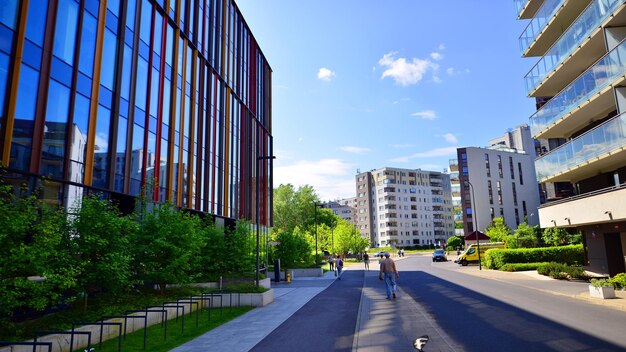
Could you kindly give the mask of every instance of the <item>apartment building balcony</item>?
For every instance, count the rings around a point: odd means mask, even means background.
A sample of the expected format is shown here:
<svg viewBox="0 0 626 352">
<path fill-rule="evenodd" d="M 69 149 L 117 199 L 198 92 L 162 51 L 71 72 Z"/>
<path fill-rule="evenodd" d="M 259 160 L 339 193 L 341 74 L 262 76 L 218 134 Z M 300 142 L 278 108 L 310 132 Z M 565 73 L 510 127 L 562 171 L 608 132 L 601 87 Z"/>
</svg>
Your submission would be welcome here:
<svg viewBox="0 0 626 352">
<path fill-rule="evenodd" d="M 386 213 L 388 214 L 384 214 L 384 218 L 397 218 L 397 213 Z"/>
<path fill-rule="evenodd" d="M 552 98 L 531 116 L 530 121 L 531 132 L 534 139 L 561 138 L 566 138 L 598 118 L 605 116 L 616 108 L 615 99 L 613 92 L 613 87 L 620 87 L 626 80 L 626 41 L 623 41 L 578 77 L 557 95 Z"/>
<path fill-rule="evenodd" d="M 518 19 L 530 19 L 535 16 L 536 12 L 540 7 L 544 0 L 514 0 L 514 2 Z"/>
<path fill-rule="evenodd" d="M 575 182 L 605 172 L 609 172 L 625 164 L 626 156 L 626 112 L 613 118 L 542 156 L 536 159 L 535 163 L 538 182 L 558 182 L 562 181 Z"/>
<path fill-rule="evenodd" d="M 589 5 L 571 25 L 548 50 L 546 54 L 537 62 L 525 76 L 526 89 L 529 96 L 554 96 L 584 70 L 598 60 L 605 51 L 605 41 L 602 28 L 607 27 L 619 27 L 626 24 L 626 0 L 593 0 Z"/>
<path fill-rule="evenodd" d="M 383 191 L 388 193 L 392 193 L 396 191 L 395 187 L 385 187 L 384 186 Z"/>
<path fill-rule="evenodd" d="M 384 206 L 384 209 L 389 210 L 394 210 L 398 207 L 394 204 L 388 204 Z"/>
<path fill-rule="evenodd" d="M 388 228 L 396 228 L 398 227 L 397 222 L 386 222 L 385 225 Z"/>
<path fill-rule="evenodd" d="M 396 197 L 394 196 L 385 196 L 384 198 L 383 196 L 383 201 L 396 201 Z"/>
<path fill-rule="evenodd" d="M 434 195 L 443 195 L 443 191 L 438 189 L 433 189 L 432 191 L 431 189 L 431 194 Z"/>
<path fill-rule="evenodd" d="M 544 0 L 540 7 L 535 14 L 519 38 L 519 42 L 521 51 L 525 57 L 534 56 L 541 56 L 547 51 L 552 44 L 561 34 L 564 28 L 568 28 L 582 10 L 589 4 L 591 0 Z"/>
<path fill-rule="evenodd" d="M 441 211 L 445 210 L 443 208 L 443 206 L 437 205 L 433 205 L 432 208 L 433 211 Z"/>
<path fill-rule="evenodd" d="M 626 183 L 621 185 L 600 190 L 568 198 L 558 201 L 547 203 L 538 208 L 541 227 L 573 227 L 585 225 L 611 222 L 626 221 L 626 207 L 624 207 L 624 199 L 626 199 Z"/>
</svg>

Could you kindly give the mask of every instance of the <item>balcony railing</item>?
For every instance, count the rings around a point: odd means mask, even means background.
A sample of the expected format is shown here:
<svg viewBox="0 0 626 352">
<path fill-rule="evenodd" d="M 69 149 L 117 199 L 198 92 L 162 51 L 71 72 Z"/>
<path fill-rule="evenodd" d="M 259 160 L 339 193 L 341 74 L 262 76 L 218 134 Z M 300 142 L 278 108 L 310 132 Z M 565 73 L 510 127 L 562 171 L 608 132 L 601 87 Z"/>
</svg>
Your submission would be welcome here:
<svg viewBox="0 0 626 352">
<path fill-rule="evenodd" d="M 528 95 L 539 86 L 545 77 L 559 65 L 575 50 L 580 46 L 581 42 L 600 26 L 603 22 L 613 14 L 614 10 L 626 2 L 626 0 L 595 0 L 587 7 L 575 21 L 561 36 L 546 53 L 525 76 L 525 82 Z"/>
<path fill-rule="evenodd" d="M 542 32 L 548 22 L 565 1 L 566 0 L 545 0 L 541 7 L 527 26 L 519 38 L 521 53 L 525 52 L 536 38 L 538 34 Z"/>
<path fill-rule="evenodd" d="M 517 15 L 523 10 L 525 6 L 528 1 L 529 0 L 514 0 L 515 7 L 516 11 L 516 15 Z"/>
<path fill-rule="evenodd" d="M 614 82 L 615 79 L 626 74 L 626 42 L 622 41 L 619 45 L 612 50 L 588 69 L 569 85 L 551 99 L 530 117 L 531 133 L 535 136 L 563 116 L 601 90 Z"/>
<path fill-rule="evenodd" d="M 572 140 L 547 154 L 542 156 L 536 160 L 536 164 L 537 176 L 539 181 L 547 180 L 556 175 L 571 168 L 584 163 L 592 159 L 620 148 L 626 146 L 626 114 L 621 114 L 599 126 Z"/>
</svg>

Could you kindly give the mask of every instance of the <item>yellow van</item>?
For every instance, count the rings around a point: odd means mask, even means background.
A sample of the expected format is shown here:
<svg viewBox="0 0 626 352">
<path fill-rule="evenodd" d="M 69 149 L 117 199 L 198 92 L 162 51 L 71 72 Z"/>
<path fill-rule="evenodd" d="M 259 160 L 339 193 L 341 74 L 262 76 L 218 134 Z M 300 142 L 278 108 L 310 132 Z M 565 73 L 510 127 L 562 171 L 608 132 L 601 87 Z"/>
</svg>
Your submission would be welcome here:
<svg viewBox="0 0 626 352">
<path fill-rule="evenodd" d="M 463 266 L 467 266 L 471 262 L 478 262 L 478 250 L 477 252 L 478 244 L 471 244 L 465 251 L 460 254 L 456 262 Z M 480 255 L 481 259 L 484 258 L 485 252 L 490 249 L 497 248 L 505 248 L 505 244 L 501 242 L 497 242 L 493 243 L 480 243 Z"/>
</svg>

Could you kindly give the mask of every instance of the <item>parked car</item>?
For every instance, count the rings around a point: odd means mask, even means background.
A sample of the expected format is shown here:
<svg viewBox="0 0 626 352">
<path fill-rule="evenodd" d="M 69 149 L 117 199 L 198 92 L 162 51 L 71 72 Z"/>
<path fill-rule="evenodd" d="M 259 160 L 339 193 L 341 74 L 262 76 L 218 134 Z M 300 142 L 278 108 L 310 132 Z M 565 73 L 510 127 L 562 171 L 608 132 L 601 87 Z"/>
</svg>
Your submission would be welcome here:
<svg viewBox="0 0 626 352">
<path fill-rule="evenodd" d="M 443 261 L 447 261 L 447 256 L 446 252 L 442 249 L 436 249 L 433 253 L 432 257 L 432 261 L 434 262 Z"/>
<path fill-rule="evenodd" d="M 384 257 L 386 253 L 389 253 L 385 251 L 378 251 L 380 252 L 376 252 L 373 256 L 376 258 L 380 258 Z"/>
</svg>

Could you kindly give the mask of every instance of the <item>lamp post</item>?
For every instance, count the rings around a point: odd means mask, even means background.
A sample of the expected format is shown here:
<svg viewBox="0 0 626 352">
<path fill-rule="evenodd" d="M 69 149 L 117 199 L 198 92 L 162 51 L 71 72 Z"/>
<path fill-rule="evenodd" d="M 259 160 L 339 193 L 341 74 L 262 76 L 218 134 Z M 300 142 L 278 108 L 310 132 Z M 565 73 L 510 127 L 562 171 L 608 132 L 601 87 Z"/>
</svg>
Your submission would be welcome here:
<svg viewBox="0 0 626 352">
<path fill-rule="evenodd" d="M 482 266 L 480 252 L 480 243 L 478 235 L 478 219 L 476 211 L 476 201 L 474 195 L 474 188 L 472 184 L 469 180 L 464 181 L 467 182 L 470 187 L 471 194 L 472 200 L 471 205 L 472 203 L 472 216 L 474 220 L 473 222 L 475 225 L 475 234 L 477 242 L 478 258 L 479 266 L 479 270 L 482 270 Z"/>
<path fill-rule="evenodd" d="M 331 254 L 334 258 L 334 235 L 335 219 L 333 218 L 331 222 Z"/>
<path fill-rule="evenodd" d="M 318 265 L 318 245 L 317 226 L 317 208 L 320 207 L 320 209 L 323 205 L 324 204 L 315 202 L 313 203 L 314 207 L 314 212 L 315 232 L 315 262 L 316 268 Z"/>
<path fill-rule="evenodd" d="M 255 281 L 257 288 L 259 285 L 259 273 L 260 265 L 259 261 L 260 241 L 260 220 L 259 213 L 260 215 L 259 192 L 260 185 L 259 178 L 260 180 L 260 175 L 259 171 L 260 167 L 259 165 L 261 160 L 271 160 L 277 158 L 274 156 L 258 156 L 256 162 L 256 268 Z M 266 263 L 266 267 L 267 265 L 270 263 Z M 267 245 L 266 250 L 267 252 Z"/>
</svg>

